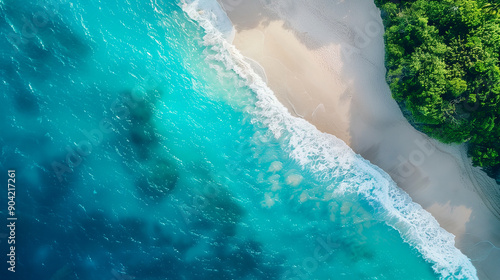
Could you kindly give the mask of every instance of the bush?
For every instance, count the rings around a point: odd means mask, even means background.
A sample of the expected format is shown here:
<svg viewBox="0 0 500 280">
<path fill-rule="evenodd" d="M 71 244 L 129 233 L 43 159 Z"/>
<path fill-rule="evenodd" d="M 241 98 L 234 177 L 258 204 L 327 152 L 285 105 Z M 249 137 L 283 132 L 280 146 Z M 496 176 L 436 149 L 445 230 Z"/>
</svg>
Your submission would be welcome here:
<svg viewBox="0 0 500 280">
<path fill-rule="evenodd" d="M 396 101 L 410 112 L 413 125 L 425 133 L 446 143 L 468 143 L 469 154 L 475 165 L 484 167 L 488 170 L 499 170 L 500 164 L 500 66 L 500 1 L 452 0 L 434 1 L 430 0 L 398 1 L 376 0 L 377 7 L 381 7 L 385 28 L 387 80 Z"/>
</svg>

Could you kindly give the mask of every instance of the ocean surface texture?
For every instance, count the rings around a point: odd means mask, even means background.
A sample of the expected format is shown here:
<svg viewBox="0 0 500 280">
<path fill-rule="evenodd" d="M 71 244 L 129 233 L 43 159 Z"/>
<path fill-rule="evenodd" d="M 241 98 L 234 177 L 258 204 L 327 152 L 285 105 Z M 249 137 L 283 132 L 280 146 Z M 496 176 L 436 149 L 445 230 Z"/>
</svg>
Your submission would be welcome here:
<svg viewBox="0 0 500 280">
<path fill-rule="evenodd" d="M 454 247 L 453 236 L 442 229 L 434 219 L 395 185 L 388 175 L 356 154 L 334 136 L 321 133 L 305 121 L 291 116 L 230 43 L 225 41 L 219 27 L 221 19 L 192 1 L 142 0 L 38 0 L 2 0 L 0 4 L 0 143 L 1 147 L 0 172 L 7 183 L 7 170 L 16 169 L 16 273 L 7 272 L 7 227 L 0 227 L 1 279 L 82 279 L 86 280 L 169 279 L 476 279 L 476 272 L 469 260 Z M 7 214 L 7 190 L 0 195 L 2 218 Z M 202 2 L 205 7 L 216 7 L 215 0 Z"/>
</svg>

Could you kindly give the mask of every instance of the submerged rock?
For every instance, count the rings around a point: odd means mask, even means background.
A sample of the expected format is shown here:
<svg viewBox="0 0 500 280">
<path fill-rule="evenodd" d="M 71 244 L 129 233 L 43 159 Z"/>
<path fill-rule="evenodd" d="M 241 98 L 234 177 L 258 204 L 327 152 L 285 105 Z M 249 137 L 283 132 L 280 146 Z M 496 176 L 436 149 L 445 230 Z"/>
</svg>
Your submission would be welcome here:
<svg viewBox="0 0 500 280">
<path fill-rule="evenodd" d="M 136 181 L 136 185 L 139 191 L 147 198 L 157 202 L 166 197 L 175 187 L 179 178 L 179 174 L 176 166 L 172 163 L 170 161 L 161 159 L 146 167 L 147 169 L 146 174 L 149 174 L 146 176 L 142 176 Z"/>
</svg>

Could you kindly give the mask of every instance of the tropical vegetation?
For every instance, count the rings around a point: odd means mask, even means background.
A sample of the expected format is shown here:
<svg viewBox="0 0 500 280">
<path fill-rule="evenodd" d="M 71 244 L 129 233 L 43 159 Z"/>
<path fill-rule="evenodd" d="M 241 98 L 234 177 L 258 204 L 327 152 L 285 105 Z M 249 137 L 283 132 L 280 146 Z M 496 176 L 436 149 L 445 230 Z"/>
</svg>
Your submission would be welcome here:
<svg viewBox="0 0 500 280">
<path fill-rule="evenodd" d="M 381 9 L 385 27 L 387 81 L 394 97 L 411 123 L 419 130 L 445 143 L 467 143 L 469 155 L 475 165 L 481 167 L 499 179 L 500 171 L 500 0 L 491 1 L 471 0 L 425 0 L 403 1 L 374 0 Z"/>
</svg>

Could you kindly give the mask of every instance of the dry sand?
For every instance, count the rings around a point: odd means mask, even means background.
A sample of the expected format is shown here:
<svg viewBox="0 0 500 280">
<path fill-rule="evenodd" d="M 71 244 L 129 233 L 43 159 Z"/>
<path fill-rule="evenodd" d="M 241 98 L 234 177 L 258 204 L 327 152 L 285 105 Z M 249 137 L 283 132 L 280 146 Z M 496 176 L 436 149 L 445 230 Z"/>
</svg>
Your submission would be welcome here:
<svg viewBox="0 0 500 280">
<path fill-rule="evenodd" d="M 500 280 L 500 219 L 498 186 L 479 169 L 472 167 L 463 145 L 450 146 L 439 143 L 413 129 L 403 116 L 385 81 L 383 29 L 379 11 L 371 0 L 353 0 L 265 1 L 219 0 L 237 30 L 233 43 L 244 55 L 254 61 L 253 65 L 290 112 L 309 121 L 322 131 L 330 133 L 345 141 L 355 151 L 386 171 L 416 202 L 420 204 L 436 218 L 441 226 L 456 236 L 456 246 L 471 259 L 478 271 L 480 279 Z"/>
</svg>

